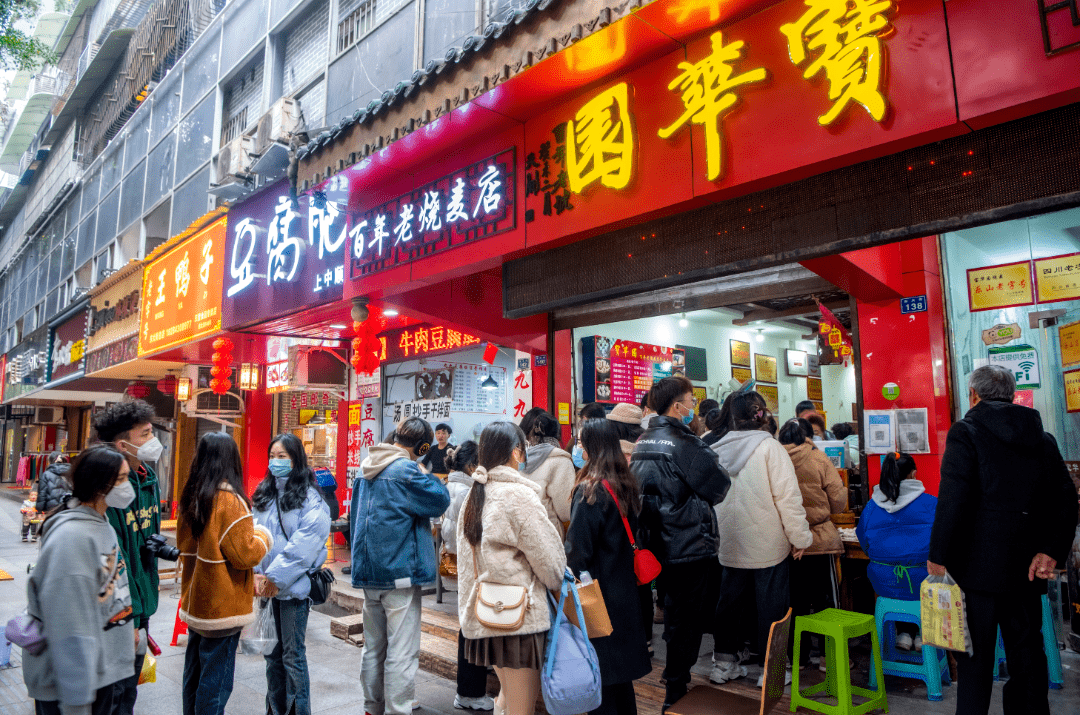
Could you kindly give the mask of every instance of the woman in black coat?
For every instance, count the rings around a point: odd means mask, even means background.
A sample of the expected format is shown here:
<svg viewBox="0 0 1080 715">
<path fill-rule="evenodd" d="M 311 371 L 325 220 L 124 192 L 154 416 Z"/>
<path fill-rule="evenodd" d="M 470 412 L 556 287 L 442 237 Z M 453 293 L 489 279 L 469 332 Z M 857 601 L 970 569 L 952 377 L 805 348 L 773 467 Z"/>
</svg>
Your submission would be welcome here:
<svg viewBox="0 0 1080 715">
<path fill-rule="evenodd" d="M 617 430 L 613 423 L 604 419 L 592 419 L 585 422 L 580 436 L 587 464 L 579 473 L 572 497 L 572 512 L 565 543 L 568 566 L 579 576 L 585 571 L 599 583 L 613 628 L 612 635 L 591 640 L 598 656 L 602 681 L 602 704 L 591 713 L 607 715 L 635 715 L 637 711 L 633 681 L 651 672 L 646 636 L 640 616 L 639 593 L 634 568 L 633 551 L 619 510 L 629 519 L 631 530 L 635 530 L 640 500 L 639 489 L 622 453 Z M 618 498 L 618 506 L 607 489 L 606 482 Z"/>
</svg>

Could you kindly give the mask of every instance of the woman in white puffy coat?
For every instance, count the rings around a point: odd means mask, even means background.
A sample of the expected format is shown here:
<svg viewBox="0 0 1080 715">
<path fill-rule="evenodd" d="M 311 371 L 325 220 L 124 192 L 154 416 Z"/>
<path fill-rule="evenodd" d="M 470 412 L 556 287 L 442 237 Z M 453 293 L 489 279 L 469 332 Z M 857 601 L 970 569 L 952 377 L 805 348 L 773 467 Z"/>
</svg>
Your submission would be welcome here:
<svg viewBox="0 0 1080 715">
<path fill-rule="evenodd" d="M 478 464 L 478 446 L 475 441 L 467 440 L 457 447 L 449 450 L 445 460 L 446 467 L 449 471 L 447 486 L 451 499 L 450 505 L 442 517 L 441 532 L 446 552 L 457 556 L 456 532 L 461 510 L 473 484 L 472 475 Z M 494 700 L 486 695 L 487 667 L 474 665 L 467 660 L 464 653 L 465 639 L 459 629 L 458 637 L 457 684 L 454 708 L 487 711 L 494 709 Z M 447 590 L 457 591 L 457 580 L 440 576 Z"/>
</svg>

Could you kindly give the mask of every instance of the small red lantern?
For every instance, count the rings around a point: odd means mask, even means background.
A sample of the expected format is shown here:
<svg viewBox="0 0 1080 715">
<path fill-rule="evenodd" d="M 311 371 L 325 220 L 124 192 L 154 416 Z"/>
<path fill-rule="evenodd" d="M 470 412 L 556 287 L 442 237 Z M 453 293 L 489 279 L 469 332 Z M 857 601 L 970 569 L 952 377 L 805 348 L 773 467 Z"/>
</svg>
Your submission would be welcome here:
<svg viewBox="0 0 1080 715">
<path fill-rule="evenodd" d="M 222 395 L 228 392 L 228 391 L 231 386 L 231 381 L 223 378 L 213 378 L 210 382 L 211 389 L 215 394 Z"/>
<path fill-rule="evenodd" d="M 211 368 L 210 372 L 213 377 L 218 378 L 228 378 L 231 374 L 231 366 L 215 364 Z"/>
<path fill-rule="evenodd" d="M 159 392 L 166 395 L 172 395 L 175 393 L 177 386 L 177 378 L 173 375 L 167 375 L 167 376 L 158 381 L 156 386 Z"/>
<path fill-rule="evenodd" d="M 233 345 L 232 341 L 227 338 L 221 337 L 214 340 L 212 344 L 215 351 L 225 353 L 229 353 L 232 351 Z"/>
<path fill-rule="evenodd" d="M 125 392 L 134 399 L 144 399 L 150 394 L 150 387 L 145 383 L 141 381 L 135 381 L 137 382 L 130 383 Z"/>
<path fill-rule="evenodd" d="M 232 357 L 231 353 L 223 353 L 215 352 L 212 356 L 212 363 L 216 366 L 228 366 L 232 361 Z"/>
</svg>

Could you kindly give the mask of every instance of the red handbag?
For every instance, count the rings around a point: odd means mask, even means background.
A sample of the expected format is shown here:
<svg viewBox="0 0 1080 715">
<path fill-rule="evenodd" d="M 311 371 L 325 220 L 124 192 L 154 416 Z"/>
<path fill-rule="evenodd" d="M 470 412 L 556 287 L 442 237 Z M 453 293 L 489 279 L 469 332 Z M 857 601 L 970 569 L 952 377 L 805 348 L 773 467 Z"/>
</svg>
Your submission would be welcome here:
<svg viewBox="0 0 1080 715">
<path fill-rule="evenodd" d="M 650 583 L 658 577 L 661 571 L 661 565 L 652 552 L 647 549 L 642 549 L 637 546 L 630 527 L 627 517 L 623 514 L 614 491 L 607 480 L 602 480 L 603 484 L 611 496 L 618 510 L 634 553 L 634 569 L 638 585 L 644 585 Z"/>
</svg>

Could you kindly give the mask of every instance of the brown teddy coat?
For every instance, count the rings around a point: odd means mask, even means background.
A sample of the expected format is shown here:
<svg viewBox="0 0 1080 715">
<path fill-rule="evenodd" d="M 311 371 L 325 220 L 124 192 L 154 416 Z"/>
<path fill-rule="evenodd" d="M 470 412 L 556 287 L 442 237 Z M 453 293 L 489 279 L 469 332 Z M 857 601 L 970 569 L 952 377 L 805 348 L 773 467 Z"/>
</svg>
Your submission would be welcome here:
<svg viewBox="0 0 1080 715">
<path fill-rule="evenodd" d="M 546 589 L 556 590 L 561 586 L 566 564 L 565 552 L 561 537 L 549 519 L 540 495 L 541 487 L 514 469 L 501 465 L 489 471 L 480 466 L 472 476 L 476 484 L 484 484 L 485 498 L 482 514 L 482 536 L 477 556 L 480 580 L 496 584 L 524 586 L 528 591 L 526 612 L 521 629 L 512 632 L 490 629 L 480 624 L 475 615 L 477 592 L 473 561 L 473 547 L 464 536 L 464 507 L 457 526 L 459 597 L 459 618 L 463 634 L 470 639 L 546 632 L 550 628 L 551 618 L 547 601 Z"/>
<path fill-rule="evenodd" d="M 248 505 L 226 484 L 222 484 L 214 498 L 211 515 L 201 535 L 196 538 L 181 514 L 177 526 L 177 540 L 182 568 L 180 618 L 199 633 L 235 630 L 253 621 L 254 576 L 253 568 L 260 563 L 273 546 L 273 538 L 265 526 L 255 525 Z"/>
<path fill-rule="evenodd" d="M 829 459 L 821 450 L 814 448 L 811 442 L 807 441 L 800 445 L 784 445 L 793 463 L 803 498 L 803 504 L 813 537 L 813 545 L 807 549 L 807 554 L 832 554 L 843 553 L 843 547 L 838 530 L 831 520 L 831 515 L 841 513 L 847 508 L 848 498 L 847 491 L 839 474 Z"/>
</svg>

